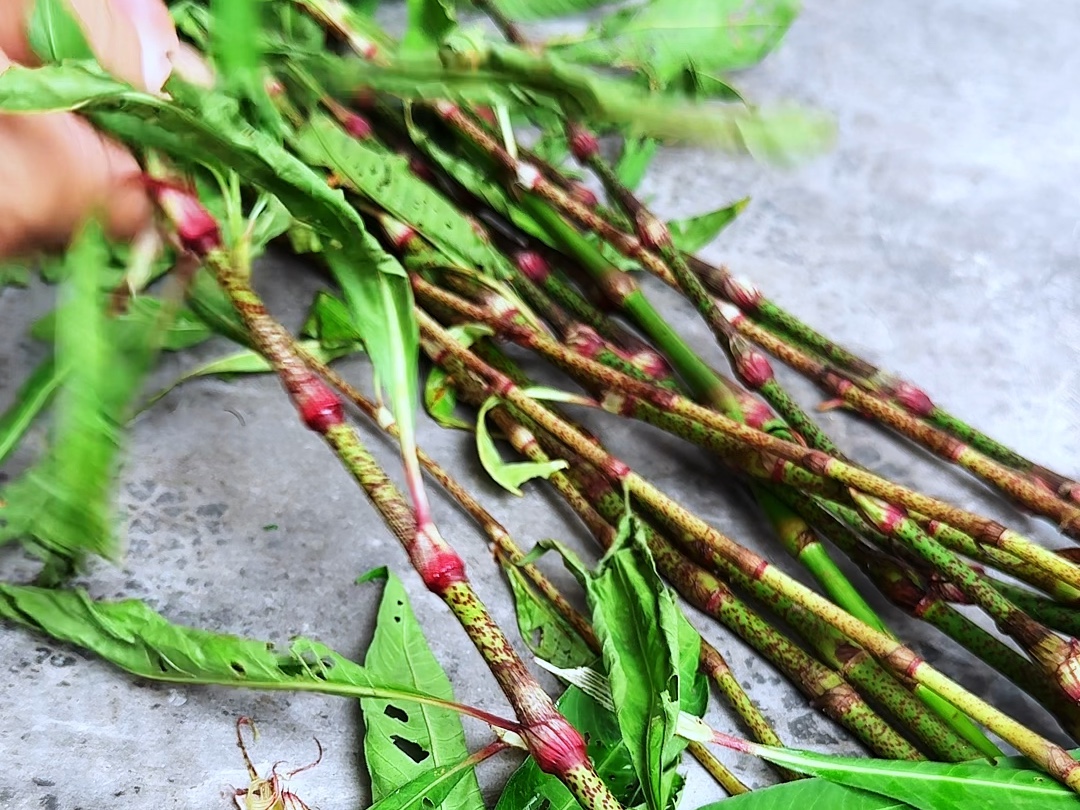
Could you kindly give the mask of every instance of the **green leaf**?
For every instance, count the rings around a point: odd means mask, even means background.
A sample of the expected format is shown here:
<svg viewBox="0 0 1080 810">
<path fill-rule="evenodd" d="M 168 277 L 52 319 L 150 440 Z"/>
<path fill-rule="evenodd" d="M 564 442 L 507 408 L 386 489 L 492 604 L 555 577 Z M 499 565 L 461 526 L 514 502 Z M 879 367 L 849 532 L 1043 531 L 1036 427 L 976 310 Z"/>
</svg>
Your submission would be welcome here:
<svg viewBox="0 0 1080 810">
<path fill-rule="evenodd" d="M 808 752 L 754 745 L 751 752 L 771 762 L 843 785 L 879 794 L 923 810 L 968 810 L 972 807 L 996 805 L 1014 810 L 1072 810 L 1078 807 L 1077 795 L 1041 771 L 1005 766 L 984 761 L 960 763 L 912 762 L 829 756 Z"/>
<path fill-rule="evenodd" d="M 302 336 L 314 339 L 325 349 L 338 349 L 352 346 L 363 339 L 354 324 L 352 317 L 345 303 L 335 296 L 325 291 L 318 291 L 300 333 Z"/>
<path fill-rule="evenodd" d="M 496 278 L 506 278 L 505 261 L 490 244 L 481 239 L 459 208 L 413 173 L 406 158 L 356 140 L 347 133 L 332 119 L 326 116 L 315 116 L 299 135 L 298 148 L 308 162 L 331 169 L 354 190 L 414 229 L 447 256 L 469 268 L 475 268 Z"/>
<path fill-rule="evenodd" d="M 587 63 L 639 70 L 660 86 L 666 86 L 687 70 L 719 73 L 751 67 L 765 57 L 781 40 L 798 13 L 799 3 L 795 0 L 653 0 L 613 14 L 603 20 L 591 36 L 557 49 L 563 57 Z"/>
<path fill-rule="evenodd" d="M 253 72 L 259 65 L 261 54 L 259 34 L 261 30 L 260 0 L 210 0 L 211 22 L 211 44 L 216 66 L 223 76 L 234 77 L 240 74 Z"/>
<path fill-rule="evenodd" d="M 486 414 L 494 407 L 500 404 L 499 398 L 493 397 L 485 401 L 478 414 L 476 428 L 476 446 L 482 466 L 492 479 L 510 492 L 519 496 L 523 495 L 519 485 L 536 478 L 549 478 L 552 474 L 569 466 L 565 460 L 555 460 L 541 463 L 533 462 L 506 462 L 502 459 L 486 425 Z"/>
<path fill-rule="evenodd" d="M 683 618 L 671 593 L 661 581 L 645 543 L 633 529 L 631 516 L 621 522 L 618 539 L 602 560 L 597 572 L 586 579 L 586 588 L 595 630 L 601 641 L 619 727 L 651 810 L 665 810 L 676 788 L 676 767 L 684 742 L 677 740 L 675 732 L 681 707 L 680 661 L 692 653 L 693 666 L 696 671 L 700 639 L 694 632 L 696 643 L 681 633 Z"/>
<path fill-rule="evenodd" d="M 168 385 L 149 398 L 143 406 L 142 410 L 149 408 L 177 387 L 190 380 L 206 376 L 216 376 L 229 377 L 242 374 L 270 373 L 274 369 L 259 352 L 249 349 L 244 349 L 229 355 L 213 360 L 184 373 Z M 352 347 L 343 347 L 333 350 L 326 350 L 316 341 L 301 341 L 298 346 L 325 364 L 359 349 L 355 343 Z"/>
<path fill-rule="evenodd" d="M 5 259 L 0 264 L 0 290 L 6 287 L 27 287 L 31 279 L 31 265 L 21 259 Z"/>
<path fill-rule="evenodd" d="M 675 247 L 684 253 L 695 253 L 713 241 L 723 229 L 743 211 L 749 203 L 748 196 L 728 206 L 711 212 L 686 219 L 669 221 L 668 225 Z"/>
<path fill-rule="evenodd" d="M 50 357 L 40 363 L 19 389 L 11 406 L 0 417 L 0 466 L 19 443 L 33 422 L 49 405 L 62 381 L 62 376 L 58 371 L 54 359 Z"/>
<path fill-rule="evenodd" d="M 150 680 L 279 691 L 311 692 L 354 699 L 373 697 L 443 706 L 446 700 L 389 679 L 383 679 L 314 640 L 301 637 L 293 638 L 286 652 L 280 652 L 270 643 L 173 624 L 138 600 L 94 601 L 82 590 L 46 589 L 0 583 L 0 617 L 51 637 L 86 648 L 128 672 Z"/>
<path fill-rule="evenodd" d="M 373 366 L 377 380 L 387 388 L 399 434 L 400 447 L 405 455 L 415 455 L 415 430 L 416 410 L 419 404 L 418 382 L 419 370 L 419 331 L 413 315 L 413 295 L 407 276 L 393 257 L 381 251 L 378 265 L 373 267 L 365 261 L 367 257 L 354 250 L 334 246 L 326 249 L 323 255 L 343 293 Z"/>
<path fill-rule="evenodd" d="M 442 428 L 472 430 L 473 425 L 454 416 L 457 400 L 456 392 L 450 381 L 450 377 L 442 368 L 435 366 L 430 371 L 426 381 L 424 393 L 424 402 L 427 412 Z M 448 330 L 465 348 L 471 346 L 477 339 L 494 334 L 492 329 L 482 324 L 463 324 L 450 326 Z"/>
<path fill-rule="evenodd" d="M 633 135 L 625 140 L 622 153 L 615 167 L 615 171 L 621 183 L 627 188 L 632 191 L 636 190 L 642 181 L 659 145 L 655 139 Z"/>
<path fill-rule="evenodd" d="M 593 663 L 596 657 L 581 638 L 543 595 L 539 593 L 517 566 L 500 558 L 501 565 L 509 581 L 514 600 L 518 628 L 523 641 L 536 656 L 561 668 L 576 667 Z"/>
<path fill-rule="evenodd" d="M 79 22 L 68 0 L 35 0 L 29 21 L 28 39 L 32 52 L 44 63 L 55 63 L 72 59 L 93 59 L 94 56 Z"/>
<path fill-rule="evenodd" d="M 628 752 L 622 741 L 618 724 L 614 715 L 576 687 L 570 687 L 557 702 L 558 709 L 586 739 L 590 758 L 597 772 L 624 807 L 635 807 L 642 801 L 641 790 Z M 530 756 L 515 772 L 505 787 L 496 806 L 496 810 L 580 810 L 580 805 L 563 783 L 556 777 L 541 771 Z"/>
<path fill-rule="evenodd" d="M 531 20 L 574 15 L 605 5 L 610 4 L 613 0 L 499 0 L 496 4 L 503 14 L 512 20 Z"/>
<path fill-rule="evenodd" d="M 204 321 L 188 309 L 180 307 L 169 321 L 160 337 L 162 348 L 168 351 L 178 351 L 198 345 L 212 337 L 214 332 Z M 151 296 L 140 296 L 130 300 L 124 313 L 113 318 L 115 324 L 128 326 L 145 334 L 159 326 L 164 313 L 162 300 Z M 53 342 L 60 311 L 54 310 L 36 321 L 28 332 L 36 341 Z"/>
<path fill-rule="evenodd" d="M 65 559 L 75 559 L 85 551 L 116 559 L 120 550 L 114 518 L 113 490 L 119 463 L 121 440 L 118 426 L 126 421 L 128 405 L 143 378 L 149 358 L 144 336 L 127 333 L 106 317 L 97 287 L 98 274 L 107 261 L 108 251 L 102 227 L 94 221 L 83 227 L 66 255 L 67 279 L 63 284 L 55 335 L 56 368 L 65 385 L 57 392 L 53 436 L 45 456 L 21 477 L 4 488 L 0 513 L 0 541 L 21 538 L 33 547 Z"/>
<path fill-rule="evenodd" d="M 504 104 L 516 109 L 525 99 L 529 105 L 561 105 L 567 117 L 628 127 L 636 133 L 674 142 L 698 143 L 737 152 L 748 152 L 760 161 L 791 164 L 830 147 L 835 135 L 834 121 L 820 113 L 792 107 L 749 109 L 742 105 L 705 105 L 648 93 L 628 81 L 610 78 L 560 59 L 550 53 L 536 54 L 493 43 L 480 50 L 459 47 L 458 51 L 445 44 L 442 53 L 445 66 L 422 60 L 398 60 L 387 66 L 314 57 L 294 59 L 340 95 L 362 84 L 405 99 L 449 99 L 459 102 Z"/>
<path fill-rule="evenodd" d="M 371 777 L 373 800 L 378 801 L 433 769 L 447 769 L 468 757 L 461 719 L 453 711 L 433 706 L 415 706 L 377 699 L 363 699 L 361 704 L 366 732 L 364 740 L 365 761 Z M 449 680 L 428 646 L 401 582 L 391 573 L 387 573 L 373 640 L 366 653 L 365 668 L 376 679 L 396 679 L 416 690 L 453 701 L 453 691 Z M 443 810 L 483 810 L 483 804 L 475 774 L 460 775 L 441 801 Z"/>
<path fill-rule="evenodd" d="M 911 805 L 868 792 L 847 787 L 820 779 L 801 779 L 760 789 L 703 806 L 697 810 L 775 810 L 779 808 L 797 808 L 801 810 L 910 810 Z"/>
<path fill-rule="evenodd" d="M 403 54 L 434 52 L 449 32 L 457 27 L 454 0 L 407 0 L 407 27 L 401 43 L 401 50 Z"/>
<path fill-rule="evenodd" d="M 420 774 L 369 806 L 368 810 L 429 810 L 434 807 L 450 809 L 457 806 L 451 794 L 459 788 L 461 780 L 468 774 L 475 775 L 472 762 L 466 760 L 453 765 L 448 765 L 424 771 Z"/>
</svg>

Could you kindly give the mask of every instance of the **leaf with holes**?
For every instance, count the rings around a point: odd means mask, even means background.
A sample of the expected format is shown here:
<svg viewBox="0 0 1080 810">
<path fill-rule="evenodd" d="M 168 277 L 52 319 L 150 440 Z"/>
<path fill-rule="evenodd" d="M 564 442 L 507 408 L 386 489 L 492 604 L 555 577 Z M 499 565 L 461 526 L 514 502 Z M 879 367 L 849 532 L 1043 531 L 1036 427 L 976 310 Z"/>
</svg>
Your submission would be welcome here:
<svg viewBox="0 0 1080 810">
<path fill-rule="evenodd" d="M 373 800 L 378 801 L 434 768 L 446 768 L 469 757 L 461 720 L 455 713 L 443 708 L 376 699 L 363 699 L 361 704 L 366 732 L 364 740 L 365 759 L 371 778 Z M 449 679 L 431 652 L 400 580 L 384 568 L 367 577 L 385 579 L 374 637 L 365 657 L 365 668 L 373 678 L 395 679 L 416 690 L 452 700 L 453 692 Z M 461 774 L 460 780 L 449 790 L 440 806 L 445 810 L 484 810 L 475 773 Z"/>
</svg>

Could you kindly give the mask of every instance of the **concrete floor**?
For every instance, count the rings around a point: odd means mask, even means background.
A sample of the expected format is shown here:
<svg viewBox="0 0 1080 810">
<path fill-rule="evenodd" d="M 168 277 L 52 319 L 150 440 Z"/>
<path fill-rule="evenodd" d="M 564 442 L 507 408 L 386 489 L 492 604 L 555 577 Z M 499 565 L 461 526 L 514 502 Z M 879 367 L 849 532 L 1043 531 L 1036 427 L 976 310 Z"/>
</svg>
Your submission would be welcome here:
<svg viewBox="0 0 1080 810">
<path fill-rule="evenodd" d="M 1017 449 L 1064 472 L 1080 473 L 1080 322 L 1077 318 L 1080 172 L 1079 15 L 1063 15 L 1055 3 L 1006 0 L 876 4 L 840 0 L 810 5 L 779 52 L 739 82 L 754 99 L 793 98 L 834 112 L 841 128 L 836 151 L 798 171 L 780 172 L 697 150 L 666 149 L 650 173 L 644 189 L 663 215 L 688 216 L 751 193 L 752 206 L 706 254 L 753 278 L 777 300 L 867 356 L 921 383 L 942 403 Z M 370 635 L 378 590 L 352 584 L 357 574 L 384 563 L 403 576 L 425 629 L 461 700 L 500 712 L 506 707 L 480 660 L 438 600 L 426 593 L 374 512 L 312 434 L 302 429 L 273 378 L 227 382 L 207 380 L 186 385 L 137 421 L 120 497 L 127 516 L 129 553 L 123 567 L 96 566 L 84 581 L 96 597 L 141 597 L 176 622 L 261 638 L 313 635 L 345 654 L 359 654 Z M 246 781 L 232 733 L 237 715 L 256 717 L 264 734 L 254 754 L 257 761 L 308 762 L 317 735 L 327 749 L 323 764 L 293 784 L 309 804 L 327 809 L 366 806 L 356 706 L 337 699 L 147 685 L 70 649 L 7 627 L 0 634 L 0 806 L 13 809 L 226 808 L 225 791 Z M 754 514 L 704 456 L 654 432 L 597 416 L 616 451 L 718 526 L 788 566 Z M 1065 545 L 1048 524 L 1027 520 L 992 500 L 979 485 L 840 413 L 820 418 L 852 455 L 888 476 L 1002 518 L 1050 545 Z M 423 421 L 421 443 L 477 491 L 524 545 L 555 536 L 592 555 L 586 536 L 541 484 L 518 500 L 483 479 L 468 438 Z M 702 625 L 788 743 L 829 752 L 858 749 L 741 643 L 702 620 Z M 50 290 L 0 292 L 0 408 L 43 351 L 24 335 L 26 326 L 50 304 Z M 883 610 L 928 658 L 978 692 L 1050 732 L 1053 725 L 1011 686 L 948 648 L 940 636 Z M 463 553 L 480 592 L 504 627 L 514 630 L 509 593 L 480 536 L 449 504 L 437 503 L 444 533 Z M 282 261 L 266 261 L 259 285 L 286 322 L 295 327 L 315 285 Z M 656 289 L 656 297 L 704 353 L 722 362 L 691 308 Z M 693 808 L 720 795 L 692 764 L 683 807 Z M 480 769 L 481 781 L 492 799 L 517 760 L 510 755 Z M 16 580 L 29 567 L 9 549 L 0 553 L 0 577 Z M 769 774 L 750 760 L 724 757 L 753 785 L 765 783 Z M 171 361 L 171 372 L 222 351 L 217 344 Z M 792 385 L 808 406 L 819 399 L 812 387 L 798 380 Z M 393 468 L 393 448 L 374 436 L 371 443 Z M 738 728 L 719 707 L 710 715 L 719 728 Z M 354 379 L 367 380 L 365 365 L 346 365 Z M 469 723 L 470 743 L 480 744 L 485 730 Z M 24 451 L 5 471 L 12 474 L 32 456 Z"/>
</svg>

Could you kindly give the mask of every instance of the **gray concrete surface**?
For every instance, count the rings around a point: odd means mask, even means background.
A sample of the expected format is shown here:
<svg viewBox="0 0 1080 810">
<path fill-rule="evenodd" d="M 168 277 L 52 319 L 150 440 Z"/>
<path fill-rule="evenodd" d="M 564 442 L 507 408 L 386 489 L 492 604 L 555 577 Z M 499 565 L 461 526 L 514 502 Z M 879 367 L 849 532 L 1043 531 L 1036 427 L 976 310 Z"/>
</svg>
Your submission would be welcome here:
<svg viewBox="0 0 1080 810">
<path fill-rule="evenodd" d="M 664 150 L 644 186 L 659 211 L 672 217 L 697 213 L 749 193 L 754 204 L 707 254 L 752 277 L 784 305 L 885 365 L 923 383 L 939 401 L 1025 453 L 1068 472 L 1080 473 L 1080 322 L 1076 318 L 1080 169 L 1079 14 L 1064 15 L 1057 4 L 1008 0 L 871 4 L 840 0 L 809 5 L 781 50 L 739 82 L 754 99 L 793 98 L 833 111 L 841 124 L 837 150 L 807 167 L 784 173 L 693 149 Z M 301 428 L 273 378 L 229 383 L 209 380 L 187 385 L 137 421 L 121 493 L 130 550 L 123 567 L 95 566 L 84 582 L 97 597 L 140 597 L 177 622 L 262 638 L 314 635 L 342 652 L 359 654 L 370 635 L 377 589 L 352 584 L 356 574 L 385 563 L 400 573 L 460 700 L 500 712 L 506 705 L 458 626 L 419 582 L 371 508 L 312 435 Z M 293 784 L 310 805 L 328 809 L 366 806 L 356 707 L 340 699 L 140 684 L 95 659 L 15 629 L 0 629 L 0 806 L 17 810 L 125 810 L 144 807 L 225 808 L 227 787 L 245 783 L 232 729 L 237 715 L 254 716 L 263 729 L 255 760 L 306 763 L 317 735 L 327 749 L 324 763 Z M 788 565 L 755 516 L 704 456 L 652 431 L 603 417 L 592 419 L 625 457 L 720 527 Z M 847 450 L 882 473 L 1000 517 L 1052 546 L 1064 544 L 1051 527 L 1001 507 L 973 482 L 840 413 L 821 417 Z M 425 420 L 420 441 L 478 491 L 524 545 L 555 536 L 592 555 L 587 537 L 543 486 L 532 485 L 520 500 L 484 481 L 467 436 L 440 430 Z M 699 622 L 789 744 L 833 752 L 857 751 L 846 735 L 816 714 L 774 671 L 721 629 Z M 0 407 L 7 406 L 20 380 L 43 351 L 23 335 L 27 324 L 50 304 L 50 290 L 0 293 Z M 930 658 L 971 688 L 1052 733 L 1052 723 L 1012 687 L 885 607 L 885 613 Z M 465 555 L 478 589 L 505 627 L 514 628 L 509 594 L 479 535 L 449 504 L 438 501 L 443 530 Z M 283 261 L 267 261 L 259 285 L 282 317 L 295 327 L 314 284 Z M 658 289 L 655 296 L 707 356 L 720 359 L 690 308 Z M 690 764 L 684 807 L 693 808 L 719 794 Z M 517 760 L 509 756 L 484 766 L 479 774 L 491 799 Z M 7 549 L 0 553 L 0 576 L 25 576 L 27 561 Z M 764 783 L 769 774 L 748 760 L 725 757 L 752 785 Z M 170 362 L 172 371 L 221 351 L 219 344 Z M 807 405 L 819 395 L 798 379 L 792 384 Z M 384 441 L 371 441 L 392 468 L 394 452 Z M 721 729 L 735 725 L 721 708 L 710 714 Z M 34 442 L 5 471 L 12 474 L 31 457 Z M 367 380 L 360 362 L 347 366 L 354 379 Z M 469 724 L 470 742 L 480 743 L 485 730 Z"/>
</svg>

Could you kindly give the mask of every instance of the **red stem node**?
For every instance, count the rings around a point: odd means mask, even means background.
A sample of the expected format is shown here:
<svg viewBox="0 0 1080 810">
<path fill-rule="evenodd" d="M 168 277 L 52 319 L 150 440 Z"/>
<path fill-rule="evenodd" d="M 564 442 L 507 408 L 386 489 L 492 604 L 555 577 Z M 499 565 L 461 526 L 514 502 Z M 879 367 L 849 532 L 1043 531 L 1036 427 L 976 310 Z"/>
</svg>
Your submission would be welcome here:
<svg viewBox="0 0 1080 810">
<path fill-rule="evenodd" d="M 723 296 L 734 304 L 741 310 L 755 311 L 764 297 L 763 292 L 748 280 L 737 278 L 731 275 L 726 275 L 722 282 Z"/>
<path fill-rule="evenodd" d="M 216 220 L 200 202 L 193 190 L 177 184 L 144 175 L 144 181 L 152 198 L 174 227 L 184 249 L 202 258 L 222 245 L 220 229 Z"/>
<path fill-rule="evenodd" d="M 366 117 L 356 113 L 348 112 L 343 118 L 341 124 L 348 134 L 357 140 L 367 140 L 371 138 L 373 134 L 373 127 Z"/>
<path fill-rule="evenodd" d="M 569 144 L 571 151 L 576 159 L 583 164 L 587 163 L 599 154 L 599 142 L 596 136 L 586 128 L 576 123 L 570 123 L 569 128 Z"/>
<path fill-rule="evenodd" d="M 911 383 L 902 380 L 891 386 L 891 395 L 903 408 L 913 415 L 922 418 L 930 417 L 935 412 L 935 405 L 924 391 Z"/>
<path fill-rule="evenodd" d="M 559 715 L 552 715 L 546 719 L 524 726 L 520 733 L 525 740 L 539 768 L 543 771 L 558 776 L 588 763 L 587 748 L 584 738 L 566 719 Z"/>
<path fill-rule="evenodd" d="M 301 419 L 308 428 L 323 435 L 331 428 L 344 423 L 344 409 L 341 399 L 316 375 L 310 374 L 295 384 L 294 393 Z"/>
<path fill-rule="evenodd" d="M 544 283 L 550 274 L 550 267 L 545 259 L 540 253 L 533 251 L 520 251 L 514 254 L 514 262 L 518 269 L 530 280 L 538 284 Z"/>
</svg>

